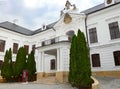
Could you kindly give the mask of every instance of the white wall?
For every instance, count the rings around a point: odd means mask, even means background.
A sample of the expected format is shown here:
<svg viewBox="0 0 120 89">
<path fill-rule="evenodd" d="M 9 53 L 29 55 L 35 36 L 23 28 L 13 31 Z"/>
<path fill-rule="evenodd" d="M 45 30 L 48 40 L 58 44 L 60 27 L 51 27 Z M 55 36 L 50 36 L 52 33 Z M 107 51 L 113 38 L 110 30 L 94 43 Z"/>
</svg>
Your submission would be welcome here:
<svg viewBox="0 0 120 89">
<path fill-rule="evenodd" d="M 87 24 L 88 30 L 91 28 L 96 27 L 97 31 L 98 41 L 98 43 L 91 43 L 91 45 L 89 41 L 90 49 L 90 54 L 92 54 L 99 53 L 100 55 L 100 57 L 101 67 L 95 67 L 91 69 L 94 71 L 98 71 L 103 70 L 101 71 L 110 70 L 118 70 L 120 67 L 120 66 L 115 66 L 113 54 L 113 50 L 114 51 L 120 50 L 120 38 L 111 40 L 110 35 L 108 24 L 114 22 L 118 21 L 119 27 L 120 30 L 120 4 L 118 4 L 118 5 L 110 7 L 111 8 L 107 8 L 103 10 L 97 12 L 89 15 L 88 17 Z M 89 31 L 88 32 L 89 35 Z"/>
</svg>

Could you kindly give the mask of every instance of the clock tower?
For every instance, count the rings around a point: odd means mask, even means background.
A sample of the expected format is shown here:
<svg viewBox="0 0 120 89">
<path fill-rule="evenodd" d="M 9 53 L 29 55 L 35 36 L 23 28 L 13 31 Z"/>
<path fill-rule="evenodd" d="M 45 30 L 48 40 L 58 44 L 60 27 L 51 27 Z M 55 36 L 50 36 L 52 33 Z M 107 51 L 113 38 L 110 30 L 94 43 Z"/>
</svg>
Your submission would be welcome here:
<svg viewBox="0 0 120 89">
<path fill-rule="evenodd" d="M 105 6 L 109 6 L 115 3 L 115 0 L 105 0 Z"/>
</svg>

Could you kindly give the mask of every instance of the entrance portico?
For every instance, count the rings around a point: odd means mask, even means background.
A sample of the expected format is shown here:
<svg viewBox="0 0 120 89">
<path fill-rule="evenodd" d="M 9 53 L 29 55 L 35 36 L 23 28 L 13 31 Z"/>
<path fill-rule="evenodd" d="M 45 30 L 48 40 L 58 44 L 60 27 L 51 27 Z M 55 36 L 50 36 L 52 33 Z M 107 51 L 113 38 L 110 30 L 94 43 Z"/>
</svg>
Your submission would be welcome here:
<svg viewBox="0 0 120 89">
<path fill-rule="evenodd" d="M 62 82 L 66 81 L 64 77 L 66 76 L 69 70 L 69 54 L 70 42 L 66 41 L 62 41 L 64 42 L 59 42 L 54 44 L 43 46 L 37 47 L 38 55 L 36 62 L 37 64 L 37 79 L 38 79 L 49 76 L 55 76 L 55 79 L 60 82 Z"/>
</svg>

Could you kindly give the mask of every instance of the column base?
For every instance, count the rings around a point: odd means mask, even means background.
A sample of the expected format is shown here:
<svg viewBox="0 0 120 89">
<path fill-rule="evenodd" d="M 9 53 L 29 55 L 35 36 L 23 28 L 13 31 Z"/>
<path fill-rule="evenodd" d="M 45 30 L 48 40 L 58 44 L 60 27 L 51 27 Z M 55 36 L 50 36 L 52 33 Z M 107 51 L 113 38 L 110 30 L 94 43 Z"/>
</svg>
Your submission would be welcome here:
<svg viewBox="0 0 120 89">
<path fill-rule="evenodd" d="M 61 83 L 68 82 L 68 72 L 66 71 L 59 71 L 61 72 L 56 72 L 56 77 L 55 77 L 57 81 Z"/>
<path fill-rule="evenodd" d="M 56 72 L 56 77 L 55 77 L 58 82 L 63 83 L 64 82 L 63 79 L 63 72 L 62 71 L 60 72 Z"/>
<path fill-rule="evenodd" d="M 45 77 L 45 73 L 44 72 L 41 72 L 37 73 L 37 79 L 41 79 L 41 78 Z"/>
<path fill-rule="evenodd" d="M 92 72 L 92 75 L 95 76 L 107 77 L 111 77 L 120 78 L 120 71 L 119 70 L 117 71 L 100 71 Z"/>
</svg>

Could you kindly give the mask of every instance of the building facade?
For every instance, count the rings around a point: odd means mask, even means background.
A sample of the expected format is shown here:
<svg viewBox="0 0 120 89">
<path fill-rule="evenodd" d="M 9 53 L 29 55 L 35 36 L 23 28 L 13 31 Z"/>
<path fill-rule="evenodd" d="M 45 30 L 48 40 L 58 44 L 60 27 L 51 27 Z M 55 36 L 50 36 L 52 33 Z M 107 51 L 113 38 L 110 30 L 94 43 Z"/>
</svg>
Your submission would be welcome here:
<svg viewBox="0 0 120 89">
<path fill-rule="evenodd" d="M 65 8 L 61 11 L 60 18 L 59 20 L 55 22 L 48 25 L 43 25 L 41 28 L 34 31 L 31 31 L 27 29 L 17 25 L 13 23 L 7 22 L 0 23 L 0 58 L 1 62 L 0 63 L 4 60 L 5 50 L 12 48 L 13 54 L 13 61 L 15 61 L 17 51 L 19 47 L 24 46 L 27 50 L 28 54 L 32 49 L 35 50 L 35 56 L 37 72 L 37 77 L 38 79 L 44 77 L 51 76 L 55 76 L 56 80 L 60 81 L 61 82 L 67 81 L 67 79 L 69 68 L 69 56 L 70 44 L 72 36 L 77 33 L 78 29 L 80 29 L 85 35 L 89 46 L 90 52 L 90 57 L 92 72 L 94 76 L 103 76 L 120 77 L 120 9 L 119 11 L 120 5 L 120 1 L 118 0 L 105 0 L 105 2 L 101 4 L 87 10 L 78 13 L 78 9 L 75 4 L 71 5 L 69 1 L 66 2 Z"/>
</svg>

